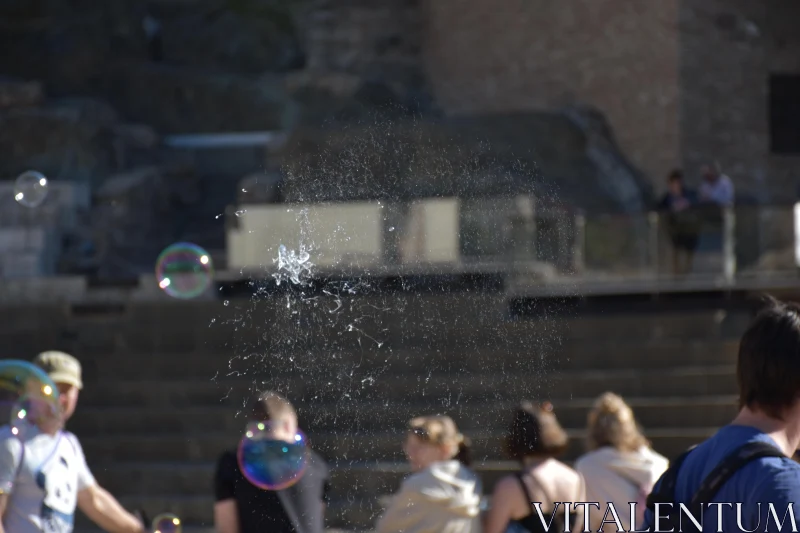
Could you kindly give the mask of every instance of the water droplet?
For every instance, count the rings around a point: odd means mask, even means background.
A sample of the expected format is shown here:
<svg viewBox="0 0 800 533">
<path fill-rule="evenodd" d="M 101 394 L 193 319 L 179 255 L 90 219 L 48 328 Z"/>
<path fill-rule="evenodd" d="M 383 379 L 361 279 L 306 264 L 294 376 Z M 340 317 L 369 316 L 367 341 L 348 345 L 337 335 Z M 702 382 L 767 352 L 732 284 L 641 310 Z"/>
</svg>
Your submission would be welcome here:
<svg viewBox="0 0 800 533">
<path fill-rule="evenodd" d="M 219 214 L 215 216 L 215 219 L 218 219 L 223 216 L 223 214 Z"/>
<path fill-rule="evenodd" d="M 395 226 L 394 228 L 393 226 L 389 228 L 389 232 L 394 232 L 395 230 Z"/>
<path fill-rule="evenodd" d="M 246 189 L 242 188 L 241 191 L 246 193 L 248 191 Z"/>
<path fill-rule="evenodd" d="M 239 217 L 240 217 L 246 213 L 246 210 L 237 210 L 235 213 L 236 216 Z"/>
</svg>

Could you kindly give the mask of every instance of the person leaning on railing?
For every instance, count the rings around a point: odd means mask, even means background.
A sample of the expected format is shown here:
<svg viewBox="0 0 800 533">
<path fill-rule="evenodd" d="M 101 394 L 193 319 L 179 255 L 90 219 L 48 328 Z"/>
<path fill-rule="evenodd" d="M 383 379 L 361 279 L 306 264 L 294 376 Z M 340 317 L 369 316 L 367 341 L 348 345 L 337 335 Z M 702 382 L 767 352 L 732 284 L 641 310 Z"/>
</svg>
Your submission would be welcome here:
<svg viewBox="0 0 800 533">
<path fill-rule="evenodd" d="M 687 274 L 691 268 L 693 257 L 698 244 L 701 222 L 696 211 L 697 199 L 694 193 L 685 187 L 683 179 L 683 172 L 679 169 L 675 169 L 668 175 L 668 190 L 657 206 L 658 210 L 666 213 L 665 218 L 666 226 L 673 248 L 673 270 L 675 274 Z"/>
</svg>

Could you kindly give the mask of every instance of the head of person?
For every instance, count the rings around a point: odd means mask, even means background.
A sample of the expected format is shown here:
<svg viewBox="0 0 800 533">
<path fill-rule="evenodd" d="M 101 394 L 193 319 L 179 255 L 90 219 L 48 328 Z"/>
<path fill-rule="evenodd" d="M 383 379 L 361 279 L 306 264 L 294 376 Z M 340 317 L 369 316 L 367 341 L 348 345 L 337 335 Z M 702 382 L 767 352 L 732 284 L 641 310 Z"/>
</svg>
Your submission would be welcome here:
<svg viewBox="0 0 800 533">
<path fill-rule="evenodd" d="M 636 451 L 650 444 L 642 434 L 635 419 L 633 411 L 621 397 L 611 392 L 606 392 L 598 397 L 588 415 L 587 440 L 587 450 L 593 450 L 605 447 L 612 447 L 620 451 L 627 452 Z"/>
<path fill-rule="evenodd" d="M 81 363 L 73 356 L 62 351 L 46 351 L 37 355 L 33 363 L 40 368 L 48 375 L 58 388 L 60 406 L 64 423 L 75 413 L 79 396 L 79 391 L 83 388 Z"/>
<path fill-rule="evenodd" d="M 739 392 L 739 406 L 782 422 L 790 422 L 789 418 L 800 417 L 800 305 L 793 303 L 784 303 L 768 297 L 765 307 L 760 311 L 744 333 L 740 342 L 736 369 Z"/>
<path fill-rule="evenodd" d="M 674 169 L 668 176 L 668 189 L 670 193 L 674 196 L 679 196 L 683 194 L 683 172 L 678 169 Z"/>
<path fill-rule="evenodd" d="M 701 167 L 701 172 L 703 179 L 709 182 L 715 182 L 719 177 L 721 173 L 720 167 L 718 163 L 709 163 Z"/>
<path fill-rule="evenodd" d="M 406 437 L 403 448 L 413 471 L 420 471 L 437 462 L 457 460 L 466 466 L 470 465 L 469 450 L 469 441 L 459 432 L 455 423 L 450 417 L 441 415 L 416 417 L 409 422 Z"/>
<path fill-rule="evenodd" d="M 247 412 L 250 423 L 265 423 L 265 431 L 269 433 L 270 438 L 294 443 L 298 428 L 298 420 L 295 408 L 284 396 L 272 391 L 264 391 L 256 394 L 250 400 Z"/>
<path fill-rule="evenodd" d="M 516 409 L 510 425 L 506 443 L 506 451 L 510 457 L 523 463 L 527 460 L 534 459 L 544 459 L 558 457 L 566 451 L 569 443 L 568 436 L 559 423 L 554 413 L 552 404 L 548 402 L 537 404 L 525 401 Z"/>
</svg>

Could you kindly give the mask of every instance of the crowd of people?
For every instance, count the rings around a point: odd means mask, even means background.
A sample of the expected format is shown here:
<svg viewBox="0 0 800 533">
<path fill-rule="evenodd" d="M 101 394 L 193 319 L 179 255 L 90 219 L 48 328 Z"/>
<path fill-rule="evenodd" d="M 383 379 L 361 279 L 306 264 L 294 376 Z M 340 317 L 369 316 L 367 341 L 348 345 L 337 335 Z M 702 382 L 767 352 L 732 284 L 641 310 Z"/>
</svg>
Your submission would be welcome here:
<svg viewBox="0 0 800 533">
<path fill-rule="evenodd" d="M 672 244 L 673 254 L 673 270 L 675 274 L 683 275 L 689 273 L 692 267 L 694 255 L 704 230 L 713 235 L 718 242 L 722 229 L 721 209 L 733 206 L 735 198 L 734 186 L 731 179 L 721 171 L 719 164 L 715 163 L 701 167 L 702 182 L 697 193 L 686 186 L 683 170 L 675 169 L 669 174 L 667 191 L 656 206 L 658 210 L 666 214 L 666 228 Z"/>
<path fill-rule="evenodd" d="M 630 406 L 618 395 L 608 391 L 597 398 L 587 417 L 586 452 L 570 466 L 558 458 L 567 450 L 569 440 L 551 404 L 523 402 L 510 417 L 505 452 L 520 465 L 517 471 L 499 480 L 485 499 L 481 477 L 472 469 L 468 440 L 450 417 L 438 414 L 411 419 L 402 444 L 411 472 L 388 501 L 375 526 L 377 533 L 489 533 L 559 531 L 692 531 L 682 515 L 683 506 L 701 521 L 697 531 L 797 531 L 800 496 L 800 464 L 793 459 L 800 445 L 800 305 L 770 299 L 741 337 L 737 363 L 740 410 L 734 420 L 708 439 L 671 461 L 653 450 L 640 428 Z M 23 444 L 5 426 L 0 437 L 0 533 L 71 533 L 76 506 L 108 532 L 145 532 L 144 520 L 124 510 L 116 500 L 97 484 L 85 462 L 79 441 L 71 432 L 42 430 Z M 214 477 L 214 525 L 217 533 L 322 533 L 331 490 L 329 466 L 312 450 L 307 468 L 297 483 L 281 490 L 262 490 L 246 480 L 233 452 L 225 452 L 219 459 Z M 287 399 L 275 392 L 262 392 L 251 398 L 248 423 L 266 422 L 273 439 L 291 442 L 298 431 L 297 411 Z M 78 360 L 59 352 L 46 352 L 34 360 L 57 383 L 66 420 L 74 412 L 82 383 Z M 714 501 L 719 505 L 715 512 L 701 512 Z"/>
</svg>

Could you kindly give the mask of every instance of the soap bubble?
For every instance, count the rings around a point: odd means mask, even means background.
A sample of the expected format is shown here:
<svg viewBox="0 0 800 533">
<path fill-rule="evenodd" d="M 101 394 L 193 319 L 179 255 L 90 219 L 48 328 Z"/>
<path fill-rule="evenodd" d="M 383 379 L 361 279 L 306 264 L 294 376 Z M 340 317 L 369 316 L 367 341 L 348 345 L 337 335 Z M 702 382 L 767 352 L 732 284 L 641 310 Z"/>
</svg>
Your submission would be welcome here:
<svg viewBox="0 0 800 533">
<path fill-rule="evenodd" d="M 265 490 L 279 490 L 287 488 L 300 480 L 307 466 L 309 457 L 305 435 L 298 431 L 290 441 L 279 439 L 274 435 L 269 422 L 259 422 L 248 425 L 246 432 L 239 445 L 237 456 L 240 469 L 245 478 L 254 485 Z"/>
<path fill-rule="evenodd" d="M 210 254 L 196 244 L 182 242 L 171 245 L 162 251 L 158 258 L 155 269 L 159 287 L 172 297 L 183 299 L 193 298 L 205 292 L 213 280 L 213 266 Z"/>
<path fill-rule="evenodd" d="M 37 207 L 43 203 L 48 193 L 48 180 L 44 175 L 36 171 L 30 170 L 20 174 L 16 181 L 14 192 L 16 201 L 20 204 L 26 207 L 33 208 Z"/>
<path fill-rule="evenodd" d="M 169 513 L 164 513 L 155 517 L 152 522 L 152 527 L 153 533 L 181 533 L 182 529 L 181 520 L 176 515 Z"/>
<path fill-rule="evenodd" d="M 12 434 L 24 439 L 37 426 L 45 431 L 55 430 L 61 428 L 61 410 L 59 406 L 59 394 L 56 386 L 45 372 L 30 362 L 19 360 L 6 360 L 0 362 L 0 417 L 10 425 Z"/>
</svg>

